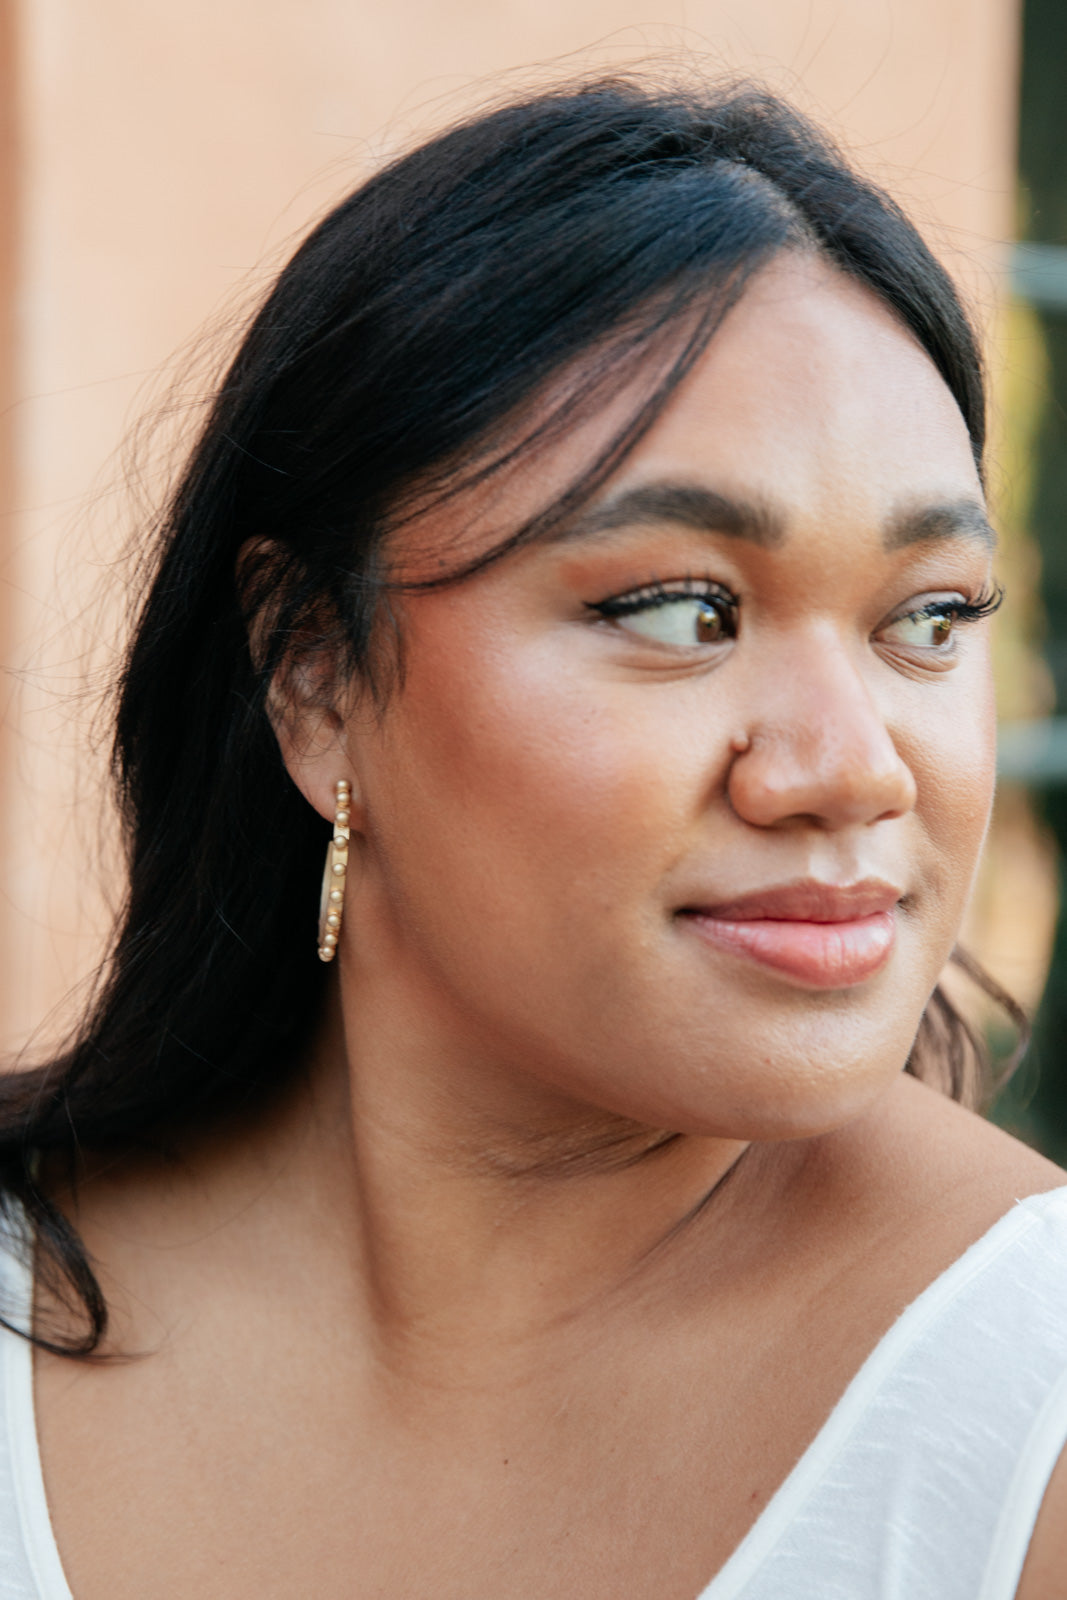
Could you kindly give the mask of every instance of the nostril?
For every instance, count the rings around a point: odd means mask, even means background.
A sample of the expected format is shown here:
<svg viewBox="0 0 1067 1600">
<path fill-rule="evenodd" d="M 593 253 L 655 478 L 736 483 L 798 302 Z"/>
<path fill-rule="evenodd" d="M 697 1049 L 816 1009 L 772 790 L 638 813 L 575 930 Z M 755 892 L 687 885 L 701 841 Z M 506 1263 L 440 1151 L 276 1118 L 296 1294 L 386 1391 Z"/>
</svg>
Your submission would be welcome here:
<svg viewBox="0 0 1067 1600">
<path fill-rule="evenodd" d="M 821 827 L 866 825 L 900 818 L 912 809 L 916 800 L 916 782 L 882 724 L 872 737 L 847 738 L 845 728 L 828 724 L 824 718 L 805 730 L 795 724 L 779 730 L 761 729 L 744 752 L 737 752 L 727 773 L 727 795 L 735 812 L 745 821 L 764 827 L 801 819 Z"/>
</svg>

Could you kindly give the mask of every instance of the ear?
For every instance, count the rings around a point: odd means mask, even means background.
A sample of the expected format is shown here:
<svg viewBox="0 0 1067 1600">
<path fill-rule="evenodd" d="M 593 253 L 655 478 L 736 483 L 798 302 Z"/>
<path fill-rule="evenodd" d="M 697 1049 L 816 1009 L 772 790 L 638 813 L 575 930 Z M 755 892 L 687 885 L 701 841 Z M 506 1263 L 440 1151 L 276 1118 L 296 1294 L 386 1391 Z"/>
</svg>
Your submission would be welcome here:
<svg viewBox="0 0 1067 1600">
<path fill-rule="evenodd" d="M 332 821 L 336 807 L 336 783 L 345 778 L 351 787 L 350 826 L 353 834 L 362 831 L 362 806 L 358 775 L 353 769 L 347 738 L 347 716 L 352 712 L 354 696 L 340 668 L 337 652 L 329 644 L 331 630 L 325 621 L 314 627 L 307 618 L 303 628 L 293 633 L 290 651 L 274 671 L 267 690 L 266 709 L 288 773 L 307 801 L 325 820 Z M 237 557 L 237 585 L 242 598 L 253 661 L 260 666 L 267 656 L 272 626 L 279 610 L 278 593 L 286 581 L 279 573 L 286 557 L 274 540 L 248 540 Z"/>
<path fill-rule="evenodd" d="M 267 712 L 289 774 L 305 798 L 324 819 L 332 821 L 336 807 L 336 783 L 346 778 L 351 788 L 350 827 L 353 834 L 363 831 L 362 798 L 358 774 L 354 770 L 349 745 L 345 703 L 337 704 L 334 663 L 322 652 L 281 666 L 272 678 L 267 697 Z"/>
</svg>

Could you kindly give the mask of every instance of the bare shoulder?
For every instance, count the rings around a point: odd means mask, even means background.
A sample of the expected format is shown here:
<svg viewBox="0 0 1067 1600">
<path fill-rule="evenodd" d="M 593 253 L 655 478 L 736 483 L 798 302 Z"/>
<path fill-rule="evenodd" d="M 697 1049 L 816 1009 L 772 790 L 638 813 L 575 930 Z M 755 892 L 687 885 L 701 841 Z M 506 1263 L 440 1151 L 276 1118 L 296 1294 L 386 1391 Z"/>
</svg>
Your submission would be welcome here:
<svg viewBox="0 0 1067 1600">
<path fill-rule="evenodd" d="M 819 1200 L 834 1218 L 845 1250 L 868 1249 L 879 1273 L 892 1275 L 898 1296 L 914 1296 L 1010 1211 L 1017 1201 L 1067 1185 L 1067 1171 L 986 1120 L 904 1074 L 892 1088 L 864 1117 L 820 1141 L 814 1176 Z"/>
<path fill-rule="evenodd" d="M 1067 1569 L 1067 1452 L 1065 1450 L 1051 1476 L 1033 1534 L 1015 1600 L 1062 1600 Z"/>
<path fill-rule="evenodd" d="M 842 1353 L 837 1373 L 859 1367 L 858 1357 L 875 1347 L 898 1316 L 1023 1200 L 1067 1186 L 1067 1172 L 983 1118 L 904 1075 L 870 1110 L 851 1124 L 813 1143 L 803 1198 L 813 1203 L 796 1207 L 799 1228 L 815 1221 L 797 1254 L 804 1276 L 814 1282 L 830 1262 L 833 1292 L 822 1297 L 833 1308 L 834 1328 L 823 1325 L 803 1334 L 807 1383 L 836 1349 Z M 1067 1453 L 1050 1478 L 1016 1600 L 1065 1600 L 1067 1585 Z M 1057 1219 L 1051 1232 L 1040 1231 L 1053 1254 L 1064 1250 L 1063 1223 Z M 1013 1327 L 1014 1305 L 1002 1304 L 1006 1325 Z M 1051 1271 L 1067 1270 L 1067 1259 L 1051 1260 Z M 1061 1288 L 1055 1290 L 1055 1304 L 1063 1305 Z M 843 1328 L 849 1339 L 833 1344 Z"/>
<path fill-rule="evenodd" d="M 1067 1171 L 983 1117 L 905 1074 L 872 1119 L 873 1142 L 886 1183 L 906 1186 L 920 1205 L 933 1204 L 950 1216 L 972 1213 L 977 1223 L 1010 1206 L 1013 1201 L 1067 1185 Z"/>
<path fill-rule="evenodd" d="M 955 1231 L 964 1240 L 978 1236 L 1019 1199 L 1067 1185 L 1067 1172 L 987 1121 L 909 1079 L 895 1109 L 900 1117 L 900 1130 L 934 1158 L 938 1178 L 930 1189 L 936 1198 L 946 1182 L 953 1198 L 950 1204 L 935 1204 L 949 1234 Z M 1014 1600 L 1062 1600 L 1067 1590 L 1067 1453 L 1065 1449 L 1049 1478 Z"/>
</svg>

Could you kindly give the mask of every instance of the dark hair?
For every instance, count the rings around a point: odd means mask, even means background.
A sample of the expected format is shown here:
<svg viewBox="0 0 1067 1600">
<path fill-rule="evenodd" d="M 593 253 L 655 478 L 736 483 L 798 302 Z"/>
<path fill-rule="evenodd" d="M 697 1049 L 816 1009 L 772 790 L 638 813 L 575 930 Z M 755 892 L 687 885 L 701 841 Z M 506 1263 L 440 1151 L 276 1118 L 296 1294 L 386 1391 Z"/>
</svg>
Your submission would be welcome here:
<svg viewBox="0 0 1067 1600">
<path fill-rule="evenodd" d="M 612 77 L 541 94 L 468 120 L 390 164 L 333 210 L 297 250 L 251 323 L 155 534 L 153 572 L 120 682 L 113 764 L 128 850 L 129 892 L 94 1004 L 69 1048 L 49 1065 L 0 1078 L 0 1193 L 11 1220 L 33 1228 L 43 1280 L 86 1314 L 85 1338 L 46 1346 L 74 1355 L 93 1352 L 105 1331 L 107 1308 L 81 1240 L 40 1182 L 40 1163 L 131 1149 L 264 1093 L 290 1070 L 321 1006 L 326 970 L 315 956 L 318 882 L 328 830 L 287 777 L 264 707 L 268 681 L 294 655 L 327 641 L 347 672 L 381 678 L 375 642 L 391 584 L 382 541 L 415 497 L 449 492 L 542 441 L 562 422 L 560 407 L 515 439 L 513 420 L 563 368 L 578 374 L 565 413 L 594 406 L 612 384 L 647 375 L 646 391 L 626 426 L 565 497 L 524 528 L 509 530 L 485 561 L 536 533 L 599 484 L 652 421 L 754 271 L 785 247 L 817 251 L 880 298 L 924 348 L 956 399 L 980 464 L 984 440 L 984 387 L 976 340 L 949 278 L 895 202 L 854 170 L 823 135 L 766 89 L 745 85 L 664 87 Z M 940 992 L 927 1010 L 909 1066 L 965 1096 L 978 1048 Z"/>
</svg>

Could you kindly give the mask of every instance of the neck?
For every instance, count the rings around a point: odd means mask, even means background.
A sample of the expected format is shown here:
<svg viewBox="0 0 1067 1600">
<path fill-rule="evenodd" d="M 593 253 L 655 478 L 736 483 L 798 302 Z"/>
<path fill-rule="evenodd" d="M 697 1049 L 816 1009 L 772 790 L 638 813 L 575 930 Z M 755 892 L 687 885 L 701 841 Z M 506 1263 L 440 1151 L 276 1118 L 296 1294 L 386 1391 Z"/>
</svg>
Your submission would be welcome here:
<svg viewBox="0 0 1067 1600">
<path fill-rule="evenodd" d="M 421 1039 L 409 1024 L 397 1040 L 393 1008 L 364 995 L 334 1001 L 312 1056 L 309 1105 L 320 1130 L 335 1128 L 331 1190 L 348 1195 L 344 1209 L 366 1311 L 385 1343 L 404 1348 L 414 1331 L 432 1334 L 435 1347 L 469 1344 L 482 1360 L 487 1345 L 512 1346 L 605 1311 L 620 1288 L 671 1278 L 687 1248 L 690 1220 L 699 1215 L 703 1231 L 747 1147 L 741 1141 L 673 1135 L 582 1104 L 498 1064 L 491 1051 L 446 1046 L 447 1031 L 436 1025 Z M 305 1146 L 324 1173 L 322 1131 Z"/>
<path fill-rule="evenodd" d="M 506 1382 L 573 1336 L 598 1338 L 606 1317 L 669 1303 L 723 1266 L 726 1237 L 750 1236 L 753 1214 L 780 1192 L 784 1169 L 774 1151 L 732 1140 L 672 1135 L 581 1104 L 497 1065 L 485 1051 L 443 1047 L 441 1028 L 396 1030 L 394 1007 L 335 991 L 309 1055 L 280 1100 L 256 1119 L 209 1135 L 161 1180 L 157 1168 L 112 1170 L 70 1200 L 103 1271 L 105 1292 L 124 1302 L 126 1285 L 145 1284 L 140 1300 L 166 1308 L 175 1253 L 210 1254 L 216 1269 L 253 1295 L 263 1294 L 263 1261 L 271 1262 L 271 1292 L 291 1306 L 315 1305 L 318 1321 L 342 1329 L 356 1325 L 393 1375 L 421 1384 Z M 135 1307 L 115 1320 L 119 1345 L 150 1342 Z M 745 1229 L 730 1231 L 729 1218 L 744 1212 Z"/>
</svg>

